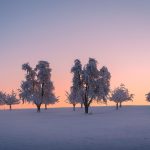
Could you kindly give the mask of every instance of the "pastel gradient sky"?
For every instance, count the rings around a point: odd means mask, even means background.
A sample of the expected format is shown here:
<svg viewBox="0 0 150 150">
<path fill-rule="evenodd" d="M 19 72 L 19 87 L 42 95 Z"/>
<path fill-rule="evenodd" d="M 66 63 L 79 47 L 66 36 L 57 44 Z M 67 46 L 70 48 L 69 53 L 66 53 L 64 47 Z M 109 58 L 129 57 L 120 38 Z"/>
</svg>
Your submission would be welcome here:
<svg viewBox="0 0 150 150">
<path fill-rule="evenodd" d="M 21 65 L 26 62 L 28 62 L 32 65 L 36 64 L 38 60 L 45 60 L 49 61 L 52 68 L 52 77 L 55 87 L 55 92 L 57 96 L 60 96 L 60 102 L 54 107 L 67 106 L 69 105 L 64 102 L 65 98 L 65 91 L 68 90 L 71 83 L 71 76 L 70 69 L 73 64 L 74 59 L 79 58 L 84 65 L 90 57 L 96 58 L 99 63 L 99 68 L 106 64 L 112 75 L 111 84 L 111 88 L 117 87 L 120 83 L 124 83 L 135 96 L 134 101 L 127 104 L 141 105 L 148 104 L 145 100 L 145 95 L 150 89 L 150 8 L 150 0 L 0 0 L 0 66 L 1 70 L 0 75 L 0 90 L 10 92 L 12 89 L 17 90 L 19 87 L 21 82 L 24 78 L 24 73 L 21 69 Z M 17 107 L 26 107 L 21 105 Z"/>
</svg>

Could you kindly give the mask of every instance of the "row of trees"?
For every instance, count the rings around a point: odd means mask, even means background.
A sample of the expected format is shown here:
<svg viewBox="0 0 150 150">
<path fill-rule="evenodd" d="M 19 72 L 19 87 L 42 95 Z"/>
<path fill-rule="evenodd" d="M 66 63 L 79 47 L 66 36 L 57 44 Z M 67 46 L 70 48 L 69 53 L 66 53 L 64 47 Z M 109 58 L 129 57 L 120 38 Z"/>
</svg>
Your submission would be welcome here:
<svg viewBox="0 0 150 150">
<path fill-rule="evenodd" d="M 111 94 L 108 99 L 111 101 L 115 102 L 116 104 L 116 109 L 119 109 L 117 108 L 122 107 L 122 103 L 130 100 L 133 100 L 133 94 L 129 94 L 129 92 L 127 88 L 122 84 L 121 85 L 112 91 Z M 18 99 L 15 92 L 13 90 L 11 94 L 7 94 L 2 92 L 0 92 L 0 105 L 9 105 L 10 110 L 12 109 L 12 105 L 15 105 L 20 103 L 20 99 Z M 70 95 L 67 91 L 67 99 L 69 102 L 69 103 L 73 105 L 73 109 L 75 112 L 75 108 L 76 104 L 80 103 L 81 105 L 81 109 L 83 104 L 82 97 L 80 98 L 82 99 L 78 99 L 75 93 L 77 92 L 73 92 L 73 88 L 71 86 L 71 93 Z M 146 93 L 146 100 L 150 102 L 150 91 L 147 95 Z M 39 112 L 38 108 L 37 111 Z M 51 104 L 53 104 L 52 101 Z M 47 109 L 47 107 L 44 108 Z M 51 103 L 46 103 L 49 104 Z M 24 100 L 23 101 L 24 103 Z M 34 104 L 34 101 L 33 102 Z"/>
<path fill-rule="evenodd" d="M 89 58 L 88 63 L 83 66 L 78 58 L 76 59 L 72 68 L 71 69 L 71 73 L 73 74 L 72 83 L 71 87 L 69 92 L 66 92 L 67 102 L 73 105 L 74 112 L 77 104 L 81 104 L 81 109 L 84 105 L 85 114 L 89 112 L 89 108 L 92 102 L 98 102 L 96 103 L 102 102 L 106 104 L 108 100 L 112 101 L 116 103 L 116 109 L 122 106 L 122 103 L 126 101 L 133 100 L 133 96 L 123 84 L 116 88 L 112 92 L 110 89 L 110 83 L 111 75 L 106 66 L 101 67 L 103 68 L 98 69 L 98 63 L 94 58 Z M 26 102 L 35 104 L 37 108 L 37 112 L 40 112 L 40 108 L 43 103 L 46 109 L 48 104 L 54 104 L 58 102 L 58 97 L 55 96 L 54 91 L 54 86 L 51 80 L 51 75 L 52 69 L 47 61 L 39 61 L 37 65 L 33 68 L 27 63 L 23 64 L 21 69 L 25 71 L 25 78 L 22 82 L 19 91 L 19 99 L 13 90 L 11 94 L 7 94 L 3 92 L 0 92 L 0 105 L 5 105 L 3 104 L 9 105 L 11 110 L 11 106 L 15 104 L 19 104 L 21 99 L 23 103 L 27 103 Z M 146 100 L 150 102 L 150 91 L 146 96 Z"/>
</svg>

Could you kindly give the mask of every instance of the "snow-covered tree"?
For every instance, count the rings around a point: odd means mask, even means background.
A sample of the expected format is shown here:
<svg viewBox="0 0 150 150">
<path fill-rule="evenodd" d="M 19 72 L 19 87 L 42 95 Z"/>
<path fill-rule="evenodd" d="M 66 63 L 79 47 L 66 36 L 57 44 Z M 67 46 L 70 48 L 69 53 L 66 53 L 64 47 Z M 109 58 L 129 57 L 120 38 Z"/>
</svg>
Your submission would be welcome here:
<svg viewBox="0 0 150 150">
<path fill-rule="evenodd" d="M 82 101 L 82 97 L 80 91 L 73 91 L 75 90 L 72 86 L 70 89 L 70 93 L 66 92 L 67 99 L 67 103 L 68 102 L 73 105 L 73 111 L 75 111 L 75 108 L 76 104 L 83 102 Z"/>
<path fill-rule="evenodd" d="M 150 102 L 150 92 L 145 95 L 146 97 L 146 101 Z"/>
<path fill-rule="evenodd" d="M 23 102 L 23 103 L 27 101 L 30 103 L 31 102 L 33 102 L 37 107 L 38 111 L 40 111 L 40 107 L 42 103 L 40 98 L 38 98 L 39 96 L 40 91 L 39 90 L 40 88 L 36 78 L 36 73 L 34 69 L 32 69 L 32 67 L 27 63 L 26 63 L 22 65 L 22 70 L 26 71 L 25 79 L 26 80 L 22 81 L 21 85 L 21 89 L 19 89 L 20 94 L 19 95 Z M 36 98 L 37 96 L 37 100 Z"/>
<path fill-rule="evenodd" d="M 46 61 L 39 61 L 39 62 L 36 66 L 35 70 L 37 73 L 37 77 L 39 85 L 40 83 L 41 89 L 41 94 L 43 101 L 43 102 L 45 105 L 45 109 L 47 109 L 47 105 L 52 104 L 53 104 L 58 101 L 58 98 L 55 96 L 54 91 L 54 86 L 52 81 L 51 80 L 51 73 L 52 69 L 50 67 L 48 62 Z"/>
<path fill-rule="evenodd" d="M 122 106 L 122 102 L 124 102 L 128 101 L 133 100 L 133 96 L 135 95 L 129 93 L 128 89 L 124 87 L 126 86 L 123 84 L 121 84 L 121 85 L 113 90 L 110 97 L 110 100 L 115 102 L 116 104 L 116 109 L 118 109 L 118 105 L 120 104 L 120 108 Z"/>
<path fill-rule="evenodd" d="M 52 82 L 51 79 L 51 68 L 49 67 L 49 63 L 46 61 L 39 61 L 34 70 L 28 63 L 22 65 L 22 69 L 26 71 L 25 81 L 22 82 L 20 92 L 20 97 L 22 98 L 23 102 L 26 101 L 30 103 L 30 102 L 34 103 L 37 107 L 37 112 L 40 112 L 40 108 L 42 104 L 45 104 L 45 108 L 48 104 L 53 104 L 58 101 L 58 98 L 56 98 L 53 92 L 54 91 L 54 87 Z"/>
<path fill-rule="evenodd" d="M 108 71 L 106 67 L 101 67 L 103 68 L 99 71 L 97 67 L 97 61 L 95 59 L 91 58 L 89 58 L 88 64 L 84 66 L 82 73 L 82 85 L 83 83 L 82 90 L 82 97 L 85 109 L 85 113 L 88 113 L 88 111 L 90 104 L 94 101 L 92 100 L 97 100 L 97 102 L 101 102 L 102 101 L 106 102 L 109 91 L 109 85 L 110 87 L 109 81 L 110 83 L 110 77 L 111 77 L 109 72 Z"/>
<path fill-rule="evenodd" d="M 83 103 L 81 96 L 80 92 L 81 94 L 82 84 L 81 76 L 82 74 L 82 65 L 79 59 L 77 59 L 74 61 L 74 65 L 71 69 L 71 73 L 73 74 L 72 85 L 70 89 L 70 93 L 67 92 L 66 94 L 68 102 L 71 104 L 73 104 L 73 107 L 75 111 L 75 107 L 77 103 L 80 103 L 81 104 L 81 108 Z"/>
<path fill-rule="evenodd" d="M 98 94 L 99 98 L 99 99 L 103 99 L 104 102 L 107 102 L 107 97 L 110 91 L 110 83 L 111 75 L 106 66 L 103 66 L 100 70 L 99 74 L 100 76 L 98 82 L 99 96 Z"/>
<path fill-rule="evenodd" d="M 4 92 L 0 91 L 0 105 L 4 105 L 5 104 L 4 100 L 5 102 L 6 94 Z"/>
<path fill-rule="evenodd" d="M 11 94 L 7 94 L 5 97 L 4 102 L 7 106 L 8 104 L 11 111 L 12 108 L 12 105 L 15 105 L 20 103 L 20 101 L 17 97 L 15 92 L 13 90 Z"/>
</svg>

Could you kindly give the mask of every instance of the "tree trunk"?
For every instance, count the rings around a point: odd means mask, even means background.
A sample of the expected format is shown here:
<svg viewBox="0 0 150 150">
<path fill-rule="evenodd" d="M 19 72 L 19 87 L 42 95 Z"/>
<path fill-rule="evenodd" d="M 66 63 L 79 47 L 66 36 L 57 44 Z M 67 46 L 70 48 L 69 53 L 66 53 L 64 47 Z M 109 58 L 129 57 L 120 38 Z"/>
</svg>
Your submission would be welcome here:
<svg viewBox="0 0 150 150">
<path fill-rule="evenodd" d="M 85 114 L 88 114 L 88 111 L 90 104 L 88 101 L 88 94 L 87 96 L 88 90 L 88 85 L 86 85 L 86 91 L 84 97 L 84 104 L 85 110 Z"/>
<path fill-rule="evenodd" d="M 12 109 L 11 104 L 10 106 L 10 112 Z"/>
<path fill-rule="evenodd" d="M 88 112 L 89 106 L 87 105 L 85 105 L 85 113 L 88 114 Z"/>
<path fill-rule="evenodd" d="M 89 100 L 85 99 L 84 104 L 85 109 L 85 113 L 88 114 L 88 110 L 89 106 L 88 101 Z"/>
<path fill-rule="evenodd" d="M 116 108 L 118 111 L 118 103 L 116 103 Z"/>
<path fill-rule="evenodd" d="M 42 93 L 41 94 L 43 99 L 44 93 L 44 83 L 42 83 Z"/>
<path fill-rule="evenodd" d="M 122 104 L 121 101 L 119 106 L 121 109 L 122 105 Z"/>
<path fill-rule="evenodd" d="M 41 105 L 36 105 L 37 107 L 37 112 L 40 112 L 40 109 Z"/>
<path fill-rule="evenodd" d="M 83 108 L 83 103 L 81 103 L 81 108 Z"/>
<path fill-rule="evenodd" d="M 47 110 L 47 104 L 45 104 L 45 110 Z"/>
<path fill-rule="evenodd" d="M 73 111 L 75 111 L 75 104 L 73 104 Z"/>
</svg>

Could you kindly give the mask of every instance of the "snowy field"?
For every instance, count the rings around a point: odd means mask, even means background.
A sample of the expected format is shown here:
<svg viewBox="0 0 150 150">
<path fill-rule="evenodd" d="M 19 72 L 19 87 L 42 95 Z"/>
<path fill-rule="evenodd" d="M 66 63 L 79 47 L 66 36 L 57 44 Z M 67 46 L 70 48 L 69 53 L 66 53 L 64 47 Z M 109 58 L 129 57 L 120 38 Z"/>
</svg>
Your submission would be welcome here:
<svg viewBox="0 0 150 150">
<path fill-rule="evenodd" d="M 41 113 L 36 113 L 36 110 L 33 109 L 29 110 L 12 110 L 14 111 L 2 110 L 0 112 L 0 150 L 150 150 L 150 106 L 128 106 L 116 111 L 114 107 L 95 107 L 90 109 L 90 115 L 85 115 L 79 107 L 76 112 L 73 112 L 71 108 L 60 108 L 54 109 L 42 110 Z"/>
</svg>

